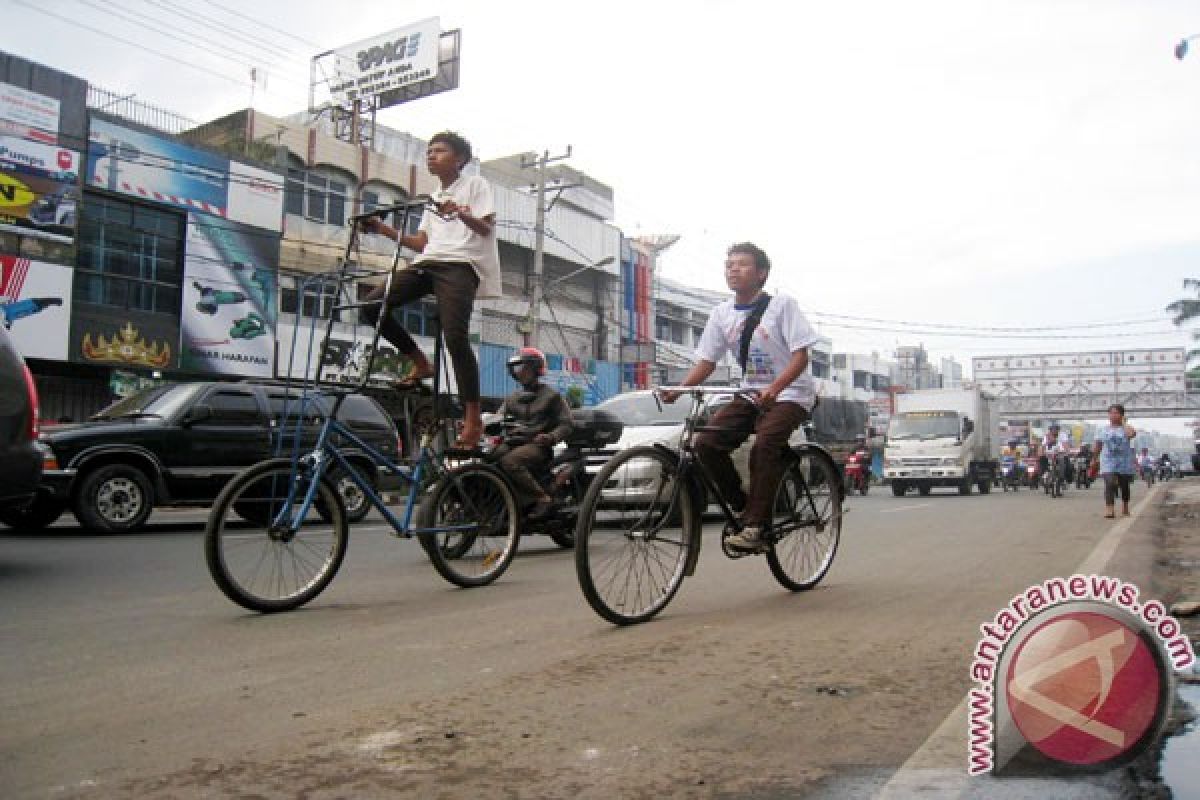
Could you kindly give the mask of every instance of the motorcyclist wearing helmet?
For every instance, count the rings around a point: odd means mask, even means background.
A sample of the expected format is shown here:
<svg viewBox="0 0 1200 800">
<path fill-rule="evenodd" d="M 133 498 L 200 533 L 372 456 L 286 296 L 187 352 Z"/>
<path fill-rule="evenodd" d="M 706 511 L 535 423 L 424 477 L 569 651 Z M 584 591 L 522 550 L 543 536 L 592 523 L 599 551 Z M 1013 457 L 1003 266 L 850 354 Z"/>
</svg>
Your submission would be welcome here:
<svg viewBox="0 0 1200 800">
<path fill-rule="evenodd" d="M 865 469 L 869 469 L 871 461 L 871 453 L 867 443 L 867 437 L 863 434 L 856 434 L 854 444 L 851 454 L 859 458 Z"/>
<path fill-rule="evenodd" d="M 552 501 L 531 473 L 548 465 L 552 459 L 552 448 L 567 437 L 573 429 L 570 408 L 560 393 L 539 380 L 547 372 L 544 354 L 536 348 L 525 347 L 507 361 L 508 372 L 522 387 L 507 397 L 499 412 L 507 423 L 514 426 L 506 434 L 504 442 L 496 451 L 501 468 L 509 475 L 515 489 L 518 502 L 522 507 L 533 505 L 529 516 L 534 519 L 551 511 Z"/>
</svg>

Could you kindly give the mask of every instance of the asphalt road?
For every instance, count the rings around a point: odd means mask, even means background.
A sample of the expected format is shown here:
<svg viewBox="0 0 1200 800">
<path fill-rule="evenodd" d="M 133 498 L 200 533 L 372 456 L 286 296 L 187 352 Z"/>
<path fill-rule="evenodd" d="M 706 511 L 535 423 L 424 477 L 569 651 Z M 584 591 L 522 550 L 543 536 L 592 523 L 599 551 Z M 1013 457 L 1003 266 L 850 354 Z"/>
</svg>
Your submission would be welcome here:
<svg viewBox="0 0 1200 800">
<path fill-rule="evenodd" d="M 807 594 L 781 591 L 761 558 L 728 561 L 709 536 L 699 569 L 659 620 L 630 629 L 614 629 L 592 613 L 578 592 L 571 555 L 546 540 L 528 540 L 506 575 L 492 587 L 463 591 L 438 578 L 416 542 L 395 540 L 370 518 L 354 530 L 346 562 L 329 589 L 303 610 L 275 616 L 252 615 L 229 603 L 211 583 L 202 556 L 202 511 L 157 512 L 147 533 L 93 537 L 66 520 L 45 534 L 0 533 L 0 797 L 661 797 L 796 797 L 846 793 L 846 785 L 879 786 L 961 701 L 978 626 L 1018 591 L 1043 578 L 1072 572 L 1107 530 L 1098 488 L 1053 500 L 1039 493 L 894 498 L 884 492 L 850 499 L 839 557 L 822 585 Z"/>
</svg>

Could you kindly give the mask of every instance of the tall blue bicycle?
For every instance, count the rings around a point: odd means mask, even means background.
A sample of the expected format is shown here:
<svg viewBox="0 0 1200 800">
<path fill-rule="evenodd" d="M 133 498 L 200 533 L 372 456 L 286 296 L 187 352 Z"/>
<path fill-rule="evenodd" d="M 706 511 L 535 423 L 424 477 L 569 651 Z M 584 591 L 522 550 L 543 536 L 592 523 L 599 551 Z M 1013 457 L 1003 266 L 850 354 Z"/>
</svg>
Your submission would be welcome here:
<svg viewBox="0 0 1200 800">
<path fill-rule="evenodd" d="M 233 478 L 218 496 L 208 518 L 205 537 L 206 562 L 216 584 L 230 600 L 252 611 L 275 612 L 294 609 L 316 598 L 332 581 L 347 551 L 350 523 L 337 482 L 349 477 L 400 538 L 417 538 L 437 571 L 448 581 L 463 588 L 488 585 L 505 572 L 518 549 L 518 511 L 511 485 L 504 473 L 479 459 L 477 452 L 437 447 L 441 426 L 440 380 L 444 346 L 439 333 L 434 354 L 434 423 L 422 426 L 417 454 L 405 463 L 394 462 L 355 433 L 338 415 L 347 398 L 363 390 L 370 380 L 382 322 L 389 308 L 379 315 L 362 374 L 355 386 L 321 375 L 320 362 L 313 378 L 306 364 L 303 382 L 284 393 L 295 404 L 283 413 L 276 440 L 276 457 L 251 466 Z M 401 263 L 398 245 L 389 270 L 361 270 L 351 258 L 362 214 L 351 218 L 354 225 L 340 269 L 314 280 L 333 282 L 335 298 L 320 352 L 327 353 L 338 313 L 367 306 L 350 291 L 360 279 L 385 275 L 388 289 Z M 400 514 L 387 506 L 368 477 L 343 454 L 348 449 L 367 456 L 378 469 L 395 476 L 408 488 Z M 411 212 L 429 207 L 427 198 L 371 211 L 372 215 L 395 213 L 405 231 Z"/>
</svg>

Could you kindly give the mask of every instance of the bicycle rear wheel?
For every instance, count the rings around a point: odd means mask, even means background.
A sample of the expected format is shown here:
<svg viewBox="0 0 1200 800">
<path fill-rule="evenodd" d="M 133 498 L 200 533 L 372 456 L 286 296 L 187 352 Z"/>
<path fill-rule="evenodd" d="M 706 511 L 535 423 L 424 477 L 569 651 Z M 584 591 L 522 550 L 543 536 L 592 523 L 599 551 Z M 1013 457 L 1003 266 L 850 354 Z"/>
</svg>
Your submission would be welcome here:
<svg viewBox="0 0 1200 800">
<path fill-rule="evenodd" d="M 435 568 L 448 582 L 466 588 L 490 584 L 506 570 L 516 553 L 519 536 L 516 502 L 506 479 L 491 467 L 476 462 L 450 469 L 440 478 L 422 501 L 418 518 L 418 537 Z"/>
<path fill-rule="evenodd" d="M 582 503 L 575 532 L 575 554 L 577 577 L 588 604 L 603 618 L 619 626 L 650 620 L 670 602 L 683 580 L 692 549 L 698 543 L 697 528 L 700 523 L 687 482 L 674 489 L 679 458 L 652 446 L 626 449 L 607 462 L 592 481 Z"/>
<path fill-rule="evenodd" d="M 843 490 L 833 459 L 823 450 L 806 448 L 798 450 L 778 484 L 771 523 L 772 544 L 766 554 L 769 567 L 777 581 L 787 589 L 797 591 L 811 589 L 819 583 L 831 566 L 839 544 L 842 519 Z"/>
<path fill-rule="evenodd" d="M 328 586 L 343 561 L 348 541 L 348 523 L 342 503 L 334 488 L 323 479 L 317 487 L 316 497 L 305 515 L 301 516 L 302 506 L 313 477 L 304 466 L 285 458 L 266 461 L 248 468 L 235 477 L 217 497 L 206 524 L 205 551 L 207 565 L 214 582 L 229 599 L 247 609 L 262 612 L 288 611 L 309 602 Z"/>
</svg>

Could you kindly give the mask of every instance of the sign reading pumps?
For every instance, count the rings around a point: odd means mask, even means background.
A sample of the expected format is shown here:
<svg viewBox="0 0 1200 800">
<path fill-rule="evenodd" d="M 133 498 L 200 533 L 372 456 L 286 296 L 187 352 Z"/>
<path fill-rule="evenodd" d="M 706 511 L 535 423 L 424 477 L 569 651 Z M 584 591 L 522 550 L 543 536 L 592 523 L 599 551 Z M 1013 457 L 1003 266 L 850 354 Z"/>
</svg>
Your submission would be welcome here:
<svg viewBox="0 0 1200 800">
<path fill-rule="evenodd" d="M 336 104 L 346 105 L 355 101 L 364 100 L 420 82 L 437 77 L 439 61 L 440 19 L 435 17 L 334 50 L 334 73 L 329 82 L 330 99 Z"/>
</svg>

